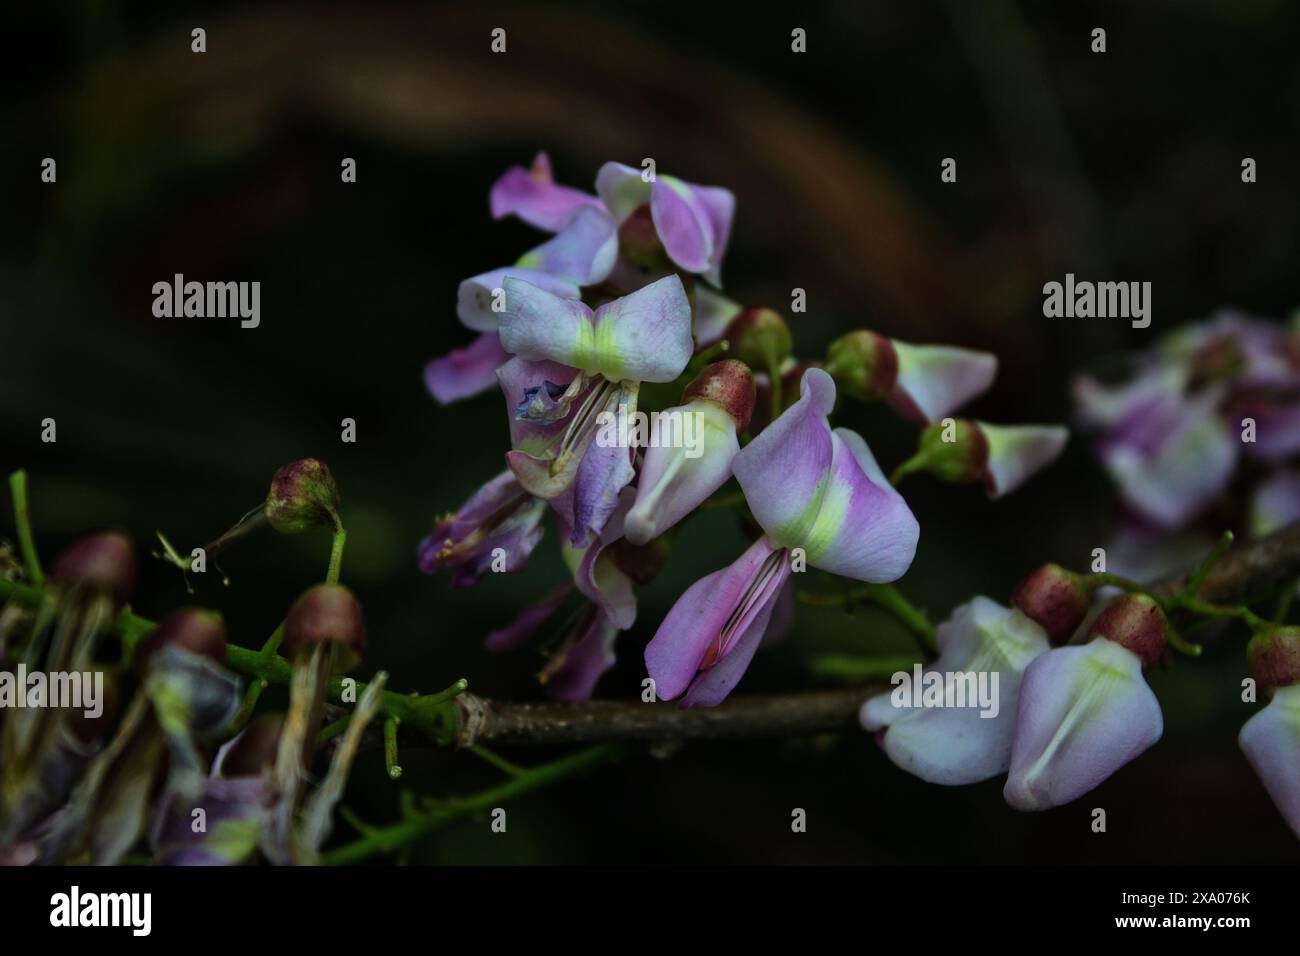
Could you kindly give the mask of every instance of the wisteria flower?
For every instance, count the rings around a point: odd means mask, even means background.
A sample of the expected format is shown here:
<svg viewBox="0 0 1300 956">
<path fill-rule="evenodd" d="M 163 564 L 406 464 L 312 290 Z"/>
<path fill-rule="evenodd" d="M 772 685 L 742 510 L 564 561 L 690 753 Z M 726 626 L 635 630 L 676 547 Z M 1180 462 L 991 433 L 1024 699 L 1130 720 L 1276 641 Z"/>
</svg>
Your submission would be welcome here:
<svg viewBox="0 0 1300 956">
<path fill-rule="evenodd" d="M 678 600 L 646 649 L 646 665 L 661 698 L 683 697 L 683 706 L 712 706 L 723 700 L 743 675 L 767 628 L 775 601 L 791 571 L 791 550 L 799 548 L 811 566 L 863 581 L 882 582 L 895 580 L 905 572 L 915 553 L 920 527 L 900 495 L 890 486 L 861 437 L 846 429 L 831 429 L 827 417 L 835 403 L 835 385 L 830 376 L 818 368 L 804 373 L 801 398 L 735 456 L 733 471 L 764 534 L 734 564 L 695 583 Z"/>
<path fill-rule="evenodd" d="M 915 707 L 909 704 L 900 707 L 891 691 L 869 699 L 861 708 L 860 721 L 868 731 L 883 731 L 882 746 L 894 764 L 928 782 L 946 785 L 973 784 L 1008 771 L 1021 677 L 1029 663 L 1050 648 L 1044 630 L 1018 610 L 1006 608 L 985 597 L 977 597 L 955 610 L 951 618 L 936 629 L 940 656 L 926 669 L 942 674 L 998 675 L 996 711 L 988 714 L 970 702 L 968 706 Z"/>
</svg>

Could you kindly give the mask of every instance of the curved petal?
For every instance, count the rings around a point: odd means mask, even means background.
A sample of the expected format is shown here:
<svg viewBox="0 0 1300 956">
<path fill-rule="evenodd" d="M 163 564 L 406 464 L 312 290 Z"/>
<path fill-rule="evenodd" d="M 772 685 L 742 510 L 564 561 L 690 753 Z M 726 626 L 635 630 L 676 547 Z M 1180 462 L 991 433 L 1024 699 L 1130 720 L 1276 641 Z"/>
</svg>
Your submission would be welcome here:
<svg viewBox="0 0 1300 956">
<path fill-rule="evenodd" d="M 834 446 L 827 418 L 835 403 L 835 386 L 832 378 L 822 370 L 813 368 L 803 374 L 800 398 L 734 457 L 733 470 L 755 518 L 773 540 L 785 546 L 801 546 L 803 536 L 815 520 L 825 493 L 825 486 L 834 455 Z"/>
<path fill-rule="evenodd" d="M 708 269 L 712 261 L 713 247 L 712 225 L 707 213 L 699 202 L 689 186 L 677 178 L 664 175 L 658 178 L 651 188 L 650 205 L 655 228 L 666 253 L 673 262 L 688 272 L 701 273 Z"/>
<path fill-rule="evenodd" d="M 577 370 L 561 364 L 547 361 L 535 362 L 514 357 L 501 366 L 496 372 L 507 406 L 512 448 L 530 454 L 540 455 L 560 438 L 575 412 L 572 403 L 567 414 L 554 422 L 535 422 L 518 416 L 517 411 L 521 405 L 534 390 L 547 389 L 547 384 L 568 387 L 578 375 Z"/>
<path fill-rule="evenodd" d="M 1300 519 L 1300 471 L 1277 471 L 1254 489 L 1251 503 L 1250 526 L 1252 537 L 1263 537 Z"/>
<path fill-rule="evenodd" d="M 713 253 L 711 265 L 704 273 L 704 277 L 709 281 L 721 287 L 720 269 L 729 242 L 735 207 L 735 197 L 731 191 L 721 187 L 694 186 L 696 195 L 704 210 L 712 226 L 713 238 Z"/>
<path fill-rule="evenodd" d="M 1300 685 L 1278 688 L 1270 703 L 1246 722 L 1239 733 L 1239 745 L 1291 830 L 1300 838 Z"/>
<path fill-rule="evenodd" d="M 722 339 L 729 324 L 742 310 L 740 304 L 729 299 L 705 285 L 697 283 L 694 290 L 694 311 L 693 332 L 697 348 L 704 348 L 717 342 Z"/>
<path fill-rule="evenodd" d="M 1024 425 L 1020 426 L 995 426 L 982 422 L 976 422 L 987 442 L 988 454 L 985 475 L 985 485 L 990 498 L 999 498 L 1013 491 L 1060 455 L 1068 439 L 1068 429 L 1061 426 Z"/>
<path fill-rule="evenodd" d="M 462 281 L 458 288 L 457 316 L 464 325 L 473 330 L 488 333 L 497 333 L 501 313 L 492 310 L 496 289 L 504 290 L 504 282 L 507 277 L 518 279 L 563 299 L 578 300 L 581 296 L 581 291 L 575 282 L 537 269 L 518 267 L 507 267 L 489 271 Z"/>
<path fill-rule="evenodd" d="M 765 538 L 760 538 L 731 566 L 702 578 L 685 591 L 669 612 L 645 650 L 646 671 L 655 682 L 657 696 L 662 699 L 675 699 L 689 688 L 707 655 L 717 655 L 719 642 L 730 623 L 733 637 L 743 637 L 753 622 L 765 611 L 770 612 L 771 597 L 775 596 L 789 573 L 789 561 Z M 754 594 L 753 589 L 769 560 L 781 564 L 764 584 L 764 594 Z M 721 660 L 725 660 L 728 647 L 723 647 Z M 747 594 L 752 599 L 742 608 Z"/>
<path fill-rule="evenodd" d="M 1004 790 L 1005 801 L 1018 810 L 1038 810 L 1065 804 L 1085 794 L 1158 741 L 1164 729 L 1160 705 L 1142 675 L 1139 657 L 1115 643 L 1099 636 L 1086 645 L 1056 648 L 1036 658 L 1024 672 L 1013 742 L 1010 771 Z"/>
<path fill-rule="evenodd" d="M 661 415 L 692 416 L 700 441 L 697 457 L 689 457 L 690 449 L 680 446 L 654 445 L 646 449 L 638 480 L 635 503 L 626 518 L 625 535 L 632 544 L 645 544 L 673 526 L 696 508 L 730 478 L 732 462 L 739 449 L 735 421 L 717 404 L 706 401 L 697 401 L 665 410 Z"/>
<path fill-rule="evenodd" d="M 505 309 L 500 313 L 499 330 L 503 347 L 518 357 L 534 361 L 547 360 L 593 372 L 600 371 L 586 363 L 593 339 L 591 310 L 581 302 L 564 299 L 533 284 L 507 275 L 501 284 L 505 294 Z"/>
<path fill-rule="evenodd" d="M 616 223 L 604 209 L 583 206 L 577 209 L 561 231 L 553 238 L 524 254 L 516 263 L 517 267 L 534 270 L 568 280 L 580 286 L 597 285 L 609 276 L 617 257 L 619 246 Z"/>
<path fill-rule="evenodd" d="M 928 424 L 940 420 L 986 390 L 992 383 L 997 373 L 997 359 L 993 354 L 961 348 L 945 346 L 919 346 L 891 340 L 898 359 L 898 371 L 895 386 L 889 400 L 901 413 L 917 421 Z"/>
<path fill-rule="evenodd" d="M 495 653 L 517 649 L 526 643 L 540 625 L 554 614 L 564 602 L 572 590 L 572 584 L 566 582 L 552 590 L 540 600 L 528 606 L 515 617 L 510 623 L 489 633 L 485 638 L 484 645 L 487 650 Z"/>
<path fill-rule="evenodd" d="M 597 613 L 581 636 L 565 651 L 563 661 L 555 671 L 549 672 L 545 686 L 545 693 L 554 699 L 568 701 L 589 700 L 600 677 L 617 662 L 613 645 L 620 630 L 603 614 Z"/>
<path fill-rule="evenodd" d="M 621 224 L 637 208 L 649 201 L 651 192 L 651 184 L 643 180 L 641 170 L 615 162 L 606 162 L 598 171 L 595 183 L 596 192 L 617 223 Z"/>
<path fill-rule="evenodd" d="M 602 374 L 609 379 L 664 383 L 674 381 L 684 370 L 694 351 L 691 329 L 692 316 L 690 303 L 680 278 L 675 273 L 651 283 L 631 294 L 600 306 L 595 312 L 591 340 L 587 348 L 578 356 L 590 363 L 590 369 L 579 360 L 569 364 Z"/>
<path fill-rule="evenodd" d="M 937 628 L 940 657 L 926 670 L 939 673 L 997 674 L 996 686 L 987 678 L 986 689 L 997 691 L 986 717 L 978 706 L 940 708 L 911 706 L 909 694 L 896 703 L 894 696 L 898 690 L 872 698 L 864 704 L 859 718 L 867 730 L 887 728 L 882 744 L 894 764 L 928 782 L 945 785 L 964 785 L 978 782 L 1005 772 L 1009 765 L 1022 674 L 1031 661 L 1050 648 L 1043 630 L 1018 611 L 1004 607 L 985 597 L 977 597 L 955 610 L 951 618 Z"/>
<path fill-rule="evenodd" d="M 1175 421 L 1169 422 L 1151 450 L 1142 443 L 1116 441 L 1103 445 L 1101 452 L 1106 469 L 1118 486 L 1121 498 L 1139 513 L 1165 527 L 1177 527 L 1197 514 L 1226 487 L 1236 467 L 1240 444 L 1228 425 L 1208 403 L 1196 402 L 1185 407 Z"/>
<path fill-rule="evenodd" d="M 513 214 L 537 228 L 552 232 L 560 230 L 576 208 L 583 206 L 600 207 L 599 199 L 580 190 L 555 184 L 548 155 L 544 152 L 538 152 L 530 169 L 519 166 L 510 167 L 492 186 L 489 197 L 492 218 L 497 219 Z"/>
<path fill-rule="evenodd" d="M 485 333 L 477 338 L 467 347 L 454 350 L 427 363 L 424 370 L 425 385 L 438 402 L 444 405 L 485 392 L 497 383 L 496 370 L 510 359 L 510 355 L 501 347 L 499 337 L 494 333 Z"/>
</svg>

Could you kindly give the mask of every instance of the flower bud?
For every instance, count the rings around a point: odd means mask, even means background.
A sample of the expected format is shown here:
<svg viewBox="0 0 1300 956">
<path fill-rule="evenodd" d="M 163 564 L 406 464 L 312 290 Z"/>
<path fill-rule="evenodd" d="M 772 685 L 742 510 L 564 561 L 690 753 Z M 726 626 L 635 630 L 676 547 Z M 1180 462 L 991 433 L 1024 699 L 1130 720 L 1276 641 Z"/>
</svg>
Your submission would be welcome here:
<svg viewBox="0 0 1300 956">
<path fill-rule="evenodd" d="M 1131 651 L 1148 667 L 1158 661 L 1167 643 L 1169 630 L 1168 622 L 1158 602 L 1147 594 L 1123 594 L 1110 603 L 1092 624 L 1090 635 L 1103 637 Z"/>
<path fill-rule="evenodd" d="M 675 267 L 667 255 L 657 233 L 649 204 L 643 204 L 631 213 L 618 228 L 618 252 L 623 259 L 649 272 L 665 274 L 674 271 Z"/>
<path fill-rule="evenodd" d="M 899 367 L 898 355 L 890 341 L 877 333 L 867 330 L 855 330 L 832 342 L 828 349 L 825 368 L 834 378 L 840 390 L 862 401 L 878 401 L 889 395 L 897 382 Z"/>
<path fill-rule="evenodd" d="M 682 399 L 684 405 L 696 400 L 708 401 L 721 407 L 735 423 L 737 431 L 743 431 L 748 425 L 753 414 L 756 392 L 754 377 L 750 368 L 744 363 L 731 358 L 707 365 L 692 382 L 685 387 Z"/>
<path fill-rule="evenodd" d="M 1287 626 L 1262 629 L 1253 636 L 1247 647 L 1247 656 L 1251 674 L 1260 686 L 1269 689 L 1300 684 L 1300 626 Z"/>
<path fill-rule="evenodd" d="M 337 486 L 327 466 L 319 460 L 308 458 L 292 462 L 279 469 L 273 477 L 264 510 L 268 522 L 279 532 L 289 534 L 300 533 L 318 525 L 327 525 L 336 531 L 340 526 L 338 511 L 340 500 Z"/>
<path fill-rule="evenodd" d="M 129 540 L 122 534 L 110 532 L 86 536 L 77 540 L 59 555 L 53 566 L 52 579 L 88 592 L 108 595 L 119 608 L 126 603 L 135 585 L 136 565 L 133 548 Z"/>
<path fill-rule="evenodd" d="M 957 419 L 949 422 L 941 421 L 929 426 L 921 433 L 918 456 L 924 460 L 925 470 L 940 480 L 955 484 L 971 483 L 983 479 L 988 461 L 988 444 L 983 432 L 976 423 L 966 419 Z"/>
<path fill-rule="evenodd" d="M 1085 586 L 1082 576 L 1070 571 L 1055 563 L 1047 563 L 1035 570 L 1018 585 L 1012 597 L 1012 604 L 1044 630 L 1053 645 L 1060 645 L 1073 634 L 1085 617 L 1089 601 L 1089 589 Z"/>
<path fill-rule="evenodd" d="M 185 608 L 166 615 L 135 649 L 134 660 L 137 667 L 142 670 L 146 668 L 151 657 L 165 646 L 174 646 L 199 656 L 208 658 L 218 664 L 224 664 L 227 656 L 226 634 L 221 615 L 207 609 Z"/>
<path fill-rule="evenodd" d="M 280 736 L 284 721 L 284 713 L 266 713 L 251 721 L 239 735 L 222 748 L 217 761 L 219 775 L 227 778 L 259 775 L 270 770 L 275 764 Z"/>
<path fill-rule="evenodd" d="M 785 321 L 778 312 L 769 308 L 749 308 L 741 312 L 728 326 L 726 336 L 733 352 L 739 360 L 756 369 L 767 370 L 778 368 L 792 352 L 792 339 L 790 331 Z"/>
<path fill-rule="evenodd" d="M 335 646 L 339 650 L 338 670 L 346 671 L 359 664 L 365 650 L 366 638 L 362 610 L 359 602 L 349 589 L 340 584 L 320 584 L 309 589 L 300 596 L 291 608 L 285 620 L 282 648 L 286 657 L 295 660 L 318 645 L 327 644 Z"/>
</svg>

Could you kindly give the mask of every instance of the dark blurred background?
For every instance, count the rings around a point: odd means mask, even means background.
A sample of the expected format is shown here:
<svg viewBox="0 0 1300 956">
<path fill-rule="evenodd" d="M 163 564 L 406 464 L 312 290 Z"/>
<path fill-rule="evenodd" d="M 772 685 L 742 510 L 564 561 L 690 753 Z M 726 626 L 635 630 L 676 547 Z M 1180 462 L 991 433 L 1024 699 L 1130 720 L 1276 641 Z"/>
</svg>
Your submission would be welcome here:
<svg viewBox="0 0 1300 956">
<path fill-rule="evenodd" d="M 511 260 L 541 239 L 525 224 L 489 219 L 486 191 L 505 168 L 548 149 L 560 181 L 589 189 L 601 162 L 654 156 L 661 171 L 735 191 L 739 209 L 723 275 L 731 297 L 786 309 L 793 286 L 807 289 L 809 312 L 791 317 L 800 356 L 816 359 L 834 336 L 862 324 L 912 342 L 942 341 L 996 351 L 1003 371 L 972 413 L 994 421 L 1068 421 L 1070 375 L 1226 304 L 1277 317 L 1296 305 L 1300 11 L 1290 2 L 1013 3 L 952 1 L 761 6 L 690 3 L 463 4 L 87 3 L 16 5 L 6 12 L 0 166 L 0 467 L 29 469 L 38 540 L 47 558 L 81 531 L 120 526 L 147 552 L 157 528 L 187 549 L 212 538 L 260 500 L 276 467 L 306 454 L 326 459 L 339 480 L 350 535 L 343 574 L 365 603 L 372 643 L 366 673 L 384 666 L 398 690 L 434 691 L 465 675 L 480 694 L 536 698 L 537 648 L 493 658 L 480 640 L 564 575 L 552 531 L 525 573 L 460 591 L 416 571 L 413 549 L 433 521 L 502 467 L 507 425 L 499 394 L 442 409 L 424 392 L 423 362 L 472 338 L 453 315 L 458 281 Z M 1300 853 L 1234 742 L 1251 709 L 1238 701 L 1245 660 L 1239 638 L 1152 676 L 1166 713 L 1166 736 L 1152 751 L 1077 804 L 1040 815 L 1015 814 L 1001 800 L 1001 781 L 955 791 L 927 785 L 895 769 L 867 737 L 689 745 L 668 756 L 639 751 L 618 766 L 512 803 L 508 836 L 492 835 L 485 819 L 465 820 L 418 847 L 411 859 L 430 862 L 1295 862 Z M 1114 496 L 1082 436 L 1046 475 L 1002 503 L 916 477 L 904 488 L 924 528 L 917 560 L 900 587 L 938 619 L 975 592 L 1005 600 L 1021 574 L 1048 558 L 1081 568 L 1116 524 Z M 147 560 L 136 609 L 149 616 L 193 600 L 221 608 L 238 643 L 258 646 L 298 592 L 325 572 L 327 536 L 280 537 L 267 530 L 222 558 L 230 588 L 209 573 L 189 598 L 176 571 Z M 600 696 L 629 698 L 640 687 L 642 647 L 683 587 L 736 556 L 744 541 L 729 515 L 712 511 L 681 529 L 669 567 L 649 589 Z M 906 651 L 908 639 L 877 613 L 803 609 L 791 640 L 758 656 L 740 692 L 812 688 L 806 661 L 820 652 Z M 1154 325 L 1140 332 L 1121 320 L 1045 320 L 1040 287 L 1070 271 L 1083 278 L 1153 282 Z M 194 278 L 262 281 L 262 324 L 153 318 L 151 285 L 178 272 Z M 495 778 L 470 755 L 434 753 L 408 742 L 402 784 L 423 795 L 467 791 Z M 915 432 L 884 411 L 848 406 L 840 421 L 863 432 L 887 468 L 910 452 Z M 393 820 L 399 792 L 372 753 L 359 764 L 347 802 L 365 820 Z M 958 183 L 940 183 L 940 159 L 958 159 Z M 808 810 L 808 833 L 790 833 L 791 807 Z M 39 182 L 43 157 L 58 159 L 58 184 Z M 1108 53 L 1089 52 L 1091 28 L 1107 29 Z M 358 160 L 358 183 L 340 183 L 342 157 Z M 1091 808 L 1107 808 L 1109 832 L 1091 833 Z M 807 29 L 808 53 L 790 52 L 791 28 Z M 489 32 L 507 29 L 508 53 L 489 52 Z M 357 420 L 357 444 L 340 443 L 341 418 Z M 1258 160 L 1258 183 L 1241 184 L 1244 156 Z M 57 419 L 58 444 L 40 443 L 44 417 Z M 190 29 L 202 26 L 209 52 L 190 53 Z M 0 535 L 14 532 L 6 505 Z"/>
</svg>

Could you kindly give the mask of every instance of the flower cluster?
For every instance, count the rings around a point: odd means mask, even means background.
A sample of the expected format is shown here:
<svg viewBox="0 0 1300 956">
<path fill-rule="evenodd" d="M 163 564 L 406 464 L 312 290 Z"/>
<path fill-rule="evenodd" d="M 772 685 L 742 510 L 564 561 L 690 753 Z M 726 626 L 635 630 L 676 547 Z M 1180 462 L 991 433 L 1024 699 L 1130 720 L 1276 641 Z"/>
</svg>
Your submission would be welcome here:
<svg viewBox="0 0 1300 956">
<path fill-rule="evenodd" d="M 962 348 L 912 345 L 863 328 L 835 341 L 822 361 L 799 360 L 786 319 L 771 307 L 744 307 L 719 291 L 736 202 L 729 191 L 611 162 L 600 167 L 592 194 L 556 183 L 543 153 L 530 166 L 508 169 L 489 192 L 493 217 L 513 215 L 553 236 L 506 267 L 478 274 L 460 285 L 456 315 L 479 337 L 466 347 L 428 363 L 425 379 L 434 397 L 445 404 L 499 385 L 505 397 L 510 441 L 504 468 L 454 512 L 439 519 L 417 550 L 425 572 L 450 571 L 457 586 L 473 585 L 490 571 L 518 572 L 538 545 L 549 514 L 558 530 L 571 578 L 486 640 L 491 651 L 517 647 L 573 597 L 578 604 L 539 676 L 549 694 L 564 699 L 585 699 L 614 661 L 614 639 L 636 621 L 636 586 L 653 578 L 669 554 L 666 533 L 709 502 L 735 503 L 752 542 L 731 565 L 703 577 L 680 596 L 645 648 L 645 665 L 658 697 L 691 706 L 718 704 L 737 686 L 757 649 L 789 621 L 791 574 L 809 566 L 849 579 L 880 584 L 898 580 L 911 564 L 920 534 L 917 519 L 893 484 L 918 470 L 952 483 L 981 482 L 993 498 L 1010 492 L 1061 452 L 1067 433 L 1057 426 L 1000 426 L 948 416 L 993 384 L 995 356 Z M 887 478 L 861 435 L 830 425 L 839 390 L 861 401 L 883 400 L 923 428 L 917 453 Z M 606 441 L 608 422 L 642 412 L 643 383 L 678 386 L 681 403 L 649 414 L 698 422 L 704 442 L 695 456 L 673 442 Z M 741 494 L 708 499 L 734 476 Z"/>
</svg>

